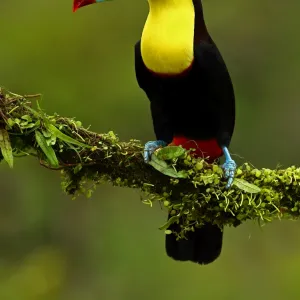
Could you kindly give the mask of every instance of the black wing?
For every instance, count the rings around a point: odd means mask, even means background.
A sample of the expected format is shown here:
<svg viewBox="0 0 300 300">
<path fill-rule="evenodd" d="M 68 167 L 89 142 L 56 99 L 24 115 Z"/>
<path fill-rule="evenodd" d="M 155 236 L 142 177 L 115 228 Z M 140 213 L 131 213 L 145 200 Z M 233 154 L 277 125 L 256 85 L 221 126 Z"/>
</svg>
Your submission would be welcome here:
<svg viewBox="0 0 300 300">
<path fill-rule="evenodd" d="M 233 133 L 235 122 L 235 99 L 233 87 L 231 79 L 225 63 L 220 53 L 215 44 L 211 40 L 211 43 L 203 42 L 197 43 L 194 48 L 194 57 L 195 55 L 194 67 L 200 70 L 199 72 L 203 73 L 209 86 L 210 101 L 215 101 L 216 105 L 215 116 L 213 117 L 218 119 L 219 126 L 217 134 L 217 139 L 220 146 L 227 146 L 228 148 Z"/>
<path fill-rule="evenodd" d="M 152 87 L 157 86 L 152 84 L 153 78 L 152 74 L 150 72 L 146 67 L 142 59 L 140 47 L 140 40 L 135 46 L 135 68 L 137 81 L 141 89 L 143 89 L 147 96 L 150 101 L 151 112 L 155 134 L 157 139 L 165 141 L 166 143 L 170 143 L 173 138 L 173 132 L 172 128 L 171 123 L 168 117 L 164 112 L 165 101 L 162 100 L 163 94 L 159 89 L 159 87 L 155 89 Z"/>
</svg>

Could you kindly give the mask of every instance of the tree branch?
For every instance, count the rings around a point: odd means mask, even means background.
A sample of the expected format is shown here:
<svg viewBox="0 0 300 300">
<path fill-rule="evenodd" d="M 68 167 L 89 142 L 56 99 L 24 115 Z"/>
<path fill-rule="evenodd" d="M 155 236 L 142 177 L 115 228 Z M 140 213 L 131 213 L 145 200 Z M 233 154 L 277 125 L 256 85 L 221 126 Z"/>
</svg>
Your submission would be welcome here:
<svg viewBox="0 0 300 300">
<path fill-rule="evenodd" d="M 165 147 L 152 156 L 152 165 L 145 164 L 142 157 L 143 145 L 137 140 L 131 140 L 127 142 L 121 142 L 113 132 L 102 134 L 96 133 L 84 128 L 81 123 L 72 118 L 62 117 L 56 114 L 50 116 L 44 113 L 38 106 L 34 109 L 32 101 L 38 100 L 39 95 L 30 95 L 22 96 L 0 89 L 0 144 L 2 155 L 0 159 L 5 160 L 12 168 L 14 157 L 20 156 L 35 156 L 41 165 L 52 170 L 60 170 L 63 176 L 62 183 L 63 190 L 74 197 L 82 193 L 89 197 L 98 184 L 108 182 L 116 186 L 135 188 L 141 190 L 144 196 L 143 202 L 150 205 L 155 201 L 159 201 L 170 211 L 173 216 L 161 229 L 166 229 L 171 222 L 175 222 L 181 217 L 182 231 L 178 237 L 183 237 L 186 231 L 193 230 L 194 226 L 200 226 L 205 222 L 211 222 L 220 226 L 229 225 L 236 226 L 249 219 L 267 222 L 280 218 L 295 219 L 299 217 L 300 199 L 299 195 L 300 177 L 300 169 L 293 166 L 286 169 L 256 169 L 247 162 L 237 169 L 234 184 L 228 191 L 225 187 L 226 182 L 223 178 L 222 169 L 216 164 L 208 164 L 203 160 L 194 158 L 191 153 L 179 147 Z"/>
</svg>

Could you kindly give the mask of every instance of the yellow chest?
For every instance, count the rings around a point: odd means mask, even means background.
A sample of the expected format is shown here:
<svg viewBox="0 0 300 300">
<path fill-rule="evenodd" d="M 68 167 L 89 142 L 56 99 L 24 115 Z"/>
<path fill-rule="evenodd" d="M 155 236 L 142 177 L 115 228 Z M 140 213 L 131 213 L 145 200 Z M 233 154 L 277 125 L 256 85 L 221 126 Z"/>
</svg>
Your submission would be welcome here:
<svg viewBox="0 0 300 300">
<path fill-rule="evenodd" d="M 173 0 L 173 8 L 171 0 L 149 0 L 150 10 L 142 35 L 141 42 L 141 50 L 142 58 L 147 68 L 157 73 L 172 74 L 178 74 L 189 68 L 193 60 L 194 21 L 195 15 L 192 0 L 177 0 Z M 177 1 L 178 3 L 182 2 L 182 5 L 175 5 Z"/>
</svg>

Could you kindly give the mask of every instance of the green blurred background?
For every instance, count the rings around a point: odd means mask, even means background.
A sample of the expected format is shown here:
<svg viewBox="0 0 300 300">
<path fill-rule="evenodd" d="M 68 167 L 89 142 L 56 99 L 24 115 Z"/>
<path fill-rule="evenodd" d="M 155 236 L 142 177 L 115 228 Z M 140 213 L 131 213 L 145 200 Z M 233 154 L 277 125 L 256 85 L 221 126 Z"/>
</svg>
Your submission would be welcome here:
<svg viewBox="0 0 300 300">
<path fill-rule="evenodd" d="M 207 266 L 199 266 L 189 263 L 177 263 L 168 258 L 164 251 L 164 234 L 157 229 L 166 220 L 166 213 L 157 205 L 152 209 L 140 202 L 139 191 L 100 185 L 92 199 L 79 198 L 73 201 L 61 192 L 60 175 L 40 167 L 35 159 L 17 159 L 13 171 L 2 163 L 0 171 L 0 300 L 64 299 L 80 300 L 189 299 L 222 299 L 226 300 L 251 299 L 300 299 L 299 291 L 300 249 L 299 222 L 274 222 L 261 229 L 251 221 L 237 228 L 226 228 L 222 256 L 214 263 Z M 145 141 L 154 138 L 148 102 L 135 80 L 133 46 L 140 37 L 148 9 L 146 1 L 135 0 L 129 1 L 120 0 L 87 7 L 72 14 L 72 1 L 53 0 L 49 1 L 0 0 L 0 85 L 20 94 L 40 93 L 44 95 L 41 105 L 49 113 L 57 112 L 65 116 L 75 116 L 98 133 L 113 130 L 124 140 L 135 138 Z M 299 18 L 300 2 L 296 0 L 275 1 L 204 0 L 204 5 L 207 24 L 227 63 L 234 83 L 237 99 L 237 122 L 231 149 L 237 156 L 243 157 L 258 167 L 274 167 L 279 163 L 283 165 L 298 164 L 300 144 L 298 136 L 300 87 L 299 70 L 300 65 Z"/>
</svg>

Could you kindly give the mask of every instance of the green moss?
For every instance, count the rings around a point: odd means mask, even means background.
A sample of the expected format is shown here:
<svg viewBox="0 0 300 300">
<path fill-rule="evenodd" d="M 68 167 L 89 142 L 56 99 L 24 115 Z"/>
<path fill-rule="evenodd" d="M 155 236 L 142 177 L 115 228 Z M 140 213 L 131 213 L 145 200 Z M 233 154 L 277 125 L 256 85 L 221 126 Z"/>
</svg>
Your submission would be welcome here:
<svg viewBox="0 0 300 300">
<path fill-rule="evenodd" d="M 12 167 L 12 157 L 26 156 L 30 155 L 36 157 L 42 166 L 54 170 L 60 170 L 62 177 L 62 189 L 74 199 L 79 195 L 91 196 L 98 185 L 107 182 L 115 186 L 139 189 L 143 195 L 143 203 L 151 206 L 158 201 L 173 217 L 159 228 L 165 232 L 172 222 L 180 222 L 181 230 L 177 238 L 183 238 L 186 232 L 191 231 L 207 222 L 211 222 L 220 226 L 236 226 L 249 219 L 257 221 L 261 224 L 276 219 L 294 219 L 299 218 L 300 210 L 300 168 L 293 166 L 283 169 L 277 168 L 273 170 L 264 168 L 260 169 L 255 168 L 248 163 L 243 164 L 236 170 L 235 181 L 231 188 L 227 190 L 221 166 L 214 164 L 209 164 L 204 160 L 193 157 L 190 152 L 178 147 L 168 147 L 156 152 L 157 156 L 153 157 L 155 164 L 151 166 L 144 163 L 142 154 L 143 146 L 138 140 L 133 139 L 127 142 L 121 142 L 116 134 L 112 132 L 99 134 L 84 128 L 80 121 L 70 118 L 61 117 L 57 114 L 48 115 L 36 105 L 35 109 L 31 100 L 35 100 L 35 96 L 22 96 L 0 89 L 0 127 L 2 134 L 5 138 L 5 143 L 0 143 L 1 151 Z M 0 160 L 4 158 L 0 153 Z"/>
</svg>

